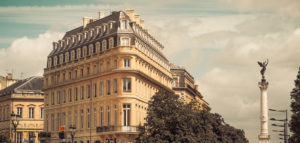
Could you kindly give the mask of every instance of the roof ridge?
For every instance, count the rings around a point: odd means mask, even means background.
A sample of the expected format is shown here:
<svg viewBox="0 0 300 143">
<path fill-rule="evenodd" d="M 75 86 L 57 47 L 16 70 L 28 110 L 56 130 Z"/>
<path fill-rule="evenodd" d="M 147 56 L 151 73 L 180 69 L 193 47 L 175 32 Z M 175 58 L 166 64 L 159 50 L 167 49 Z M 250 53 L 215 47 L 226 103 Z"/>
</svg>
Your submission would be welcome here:
<svg viewBox="0 0 300 143">
<path fill-rule="evenodd" d="M 37 77 L 35 76 L 31 76 L 33 77 L 30 77 L 26 79 L 23 79 L 28 81 L 25 81 L 25 82 L 14 89 L 15 92 L 20 88 L 26 84 L 30 81 L 34 79 L 35 78 Z"/>
</svg>

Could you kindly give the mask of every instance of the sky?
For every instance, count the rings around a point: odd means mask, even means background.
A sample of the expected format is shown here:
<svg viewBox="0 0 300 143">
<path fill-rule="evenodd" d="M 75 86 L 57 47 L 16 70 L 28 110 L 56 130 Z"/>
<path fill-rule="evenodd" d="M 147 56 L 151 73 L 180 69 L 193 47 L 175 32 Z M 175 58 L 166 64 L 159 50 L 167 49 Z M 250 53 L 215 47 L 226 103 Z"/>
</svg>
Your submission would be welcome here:
<svg viewBox="0 0 300 143">
<path fill-rule="evenodd" d="M 290 99 L 290 93 L 293 87 L 300 64 L 300 0 L 294 0 L 200 0 L 187 0 L 183 1 L 177 0 L 154 0 L 150 1 L 142 0 L 89 0 L 85 1 L 75 0 L 26 0 L 22 1 L 16 0 L 5 0 L 0 2 L 0 75 L 4 75 L 8 72 L 13 72 L 15 78 L 23 78 L 36 75 L 42 75 L 46 64 L 46 58 L 52 48 L 52 42 L 57 41 L 63 36 L 65 32 L 82 25 L 82 16 L 97 17 L 97 12 L 104 11 L 107 16 L 113 11 L 118 11 L 133 8 L 145 21 L 145 27 L 150 29 L 150 33 L 165 46 L 164 53 L 172 63 L 185 67 L 194 77 L 205 100 L 210 104 L 212 111 L 221 114 L 227 123 L 237 128 L 244 130 L 249 141 L 255 143 L 260 130 L 259 112 L 260 108 L 260 92 L 257 84 L 261 78 L 257 61 L 270 60 L 265 75 L 269 83 L 268 98 L 269 107 L 277 109 L 289 109 Z M 270 130 L 279 128 L 268 126 L 272 142 L 279 143 L 279 136 Z M 268 116 L 280 119 L 285 117 L 279 113 L 270 112 Z"/>
</svg>

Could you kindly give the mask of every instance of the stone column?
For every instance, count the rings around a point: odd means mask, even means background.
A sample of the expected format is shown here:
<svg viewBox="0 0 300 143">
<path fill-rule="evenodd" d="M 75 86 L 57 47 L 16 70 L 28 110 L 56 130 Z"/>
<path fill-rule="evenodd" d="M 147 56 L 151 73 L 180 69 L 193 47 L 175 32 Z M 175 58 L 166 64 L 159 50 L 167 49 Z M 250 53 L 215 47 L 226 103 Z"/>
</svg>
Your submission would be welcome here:
<svg viewBox="0 0 300 143">
<path fill-rule="evenodd" d="M 268 82 L 265 82 L 267 81 L 263 79 L 262 81 L 258 83 L 259 87 L 261 91 L 261 100 L 260 104 L 261 106 L 260 111 L 261 127 L 261 131 L 258 137 L 259 139 L 259 143 L 270 143 L 270 135 L 268 133 L 268 111 L 267 94 Z"/>
</svg>

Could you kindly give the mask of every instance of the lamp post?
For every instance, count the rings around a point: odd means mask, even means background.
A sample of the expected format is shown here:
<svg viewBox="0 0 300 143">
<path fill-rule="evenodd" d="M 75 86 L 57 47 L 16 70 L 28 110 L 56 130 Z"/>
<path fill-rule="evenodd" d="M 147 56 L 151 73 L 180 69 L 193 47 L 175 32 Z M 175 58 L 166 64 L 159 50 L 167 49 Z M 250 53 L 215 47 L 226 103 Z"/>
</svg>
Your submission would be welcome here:
<svg viewBox="0 0 300 143">
<path fill-rule="evenodd" d="M 273 126 L 282 127 L 284 128 L 283 133 L 284 133 L 283 135 L 284 143 L 288 143 L 289 142 L 288 139 L 289 141 L 288 136 L 289 136 L 288 133 L 288 127 L 287 129 L 288 123 L 287 110 L 281 110 L 269 109 L 269 111 L 278 112 L 285 113 L 286 117 L 285 115 L 285 119 L 278 119 L 272 118 L 269 120 L 282 122 L 284 123 L 283 125 L 273 124 L 271 125 Z"/>
<path fill-rule="evenodd" d="M 72 142 L 73 143 L 74 135 L 75 137 L 76 126 L 71 124 L 69 128 L 70 129 L 70 133 Z"/>
<path fill-rule="evenodd" d="M 13 112 L 12 112 L 11 116 L 12 126 L 13 124 L 14 136 L 14 143 L 16 143 L 16 135 L 17 137 L 16 133 L 17 127 L 19 124 L 20 115 L 18 115 Z"/>
</svg>

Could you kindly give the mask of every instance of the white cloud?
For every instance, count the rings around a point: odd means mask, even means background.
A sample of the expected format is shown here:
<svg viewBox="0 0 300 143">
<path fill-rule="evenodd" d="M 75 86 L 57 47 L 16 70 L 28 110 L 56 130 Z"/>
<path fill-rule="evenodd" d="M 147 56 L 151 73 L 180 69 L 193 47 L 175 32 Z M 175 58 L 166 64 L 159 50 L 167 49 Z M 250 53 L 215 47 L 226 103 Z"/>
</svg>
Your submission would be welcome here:
<svg viewBox="0 0 300 143">
<path fill-rule="evenodd" d="M 48 31 L 44 33 L 35 38 L 32 38 L 24 37 L 14 40 L 9 48 L 1 49 L 0 50 L 0 66 L 2 70 L 3 71 L 0 71 L 4 76 L 5 74 L 6 70 L 10 71 L 13 69 L 16 78 L 20 78 L 21 71 L 24 75 L 25 77 L 36 75 L 42 76 L 43 70 L 43 69 L 46 65 L 46 61 L 48 55 L 52 49 L 52 42 L 57 40 L 63 36 L 63 33 Z"/>
</svg>

